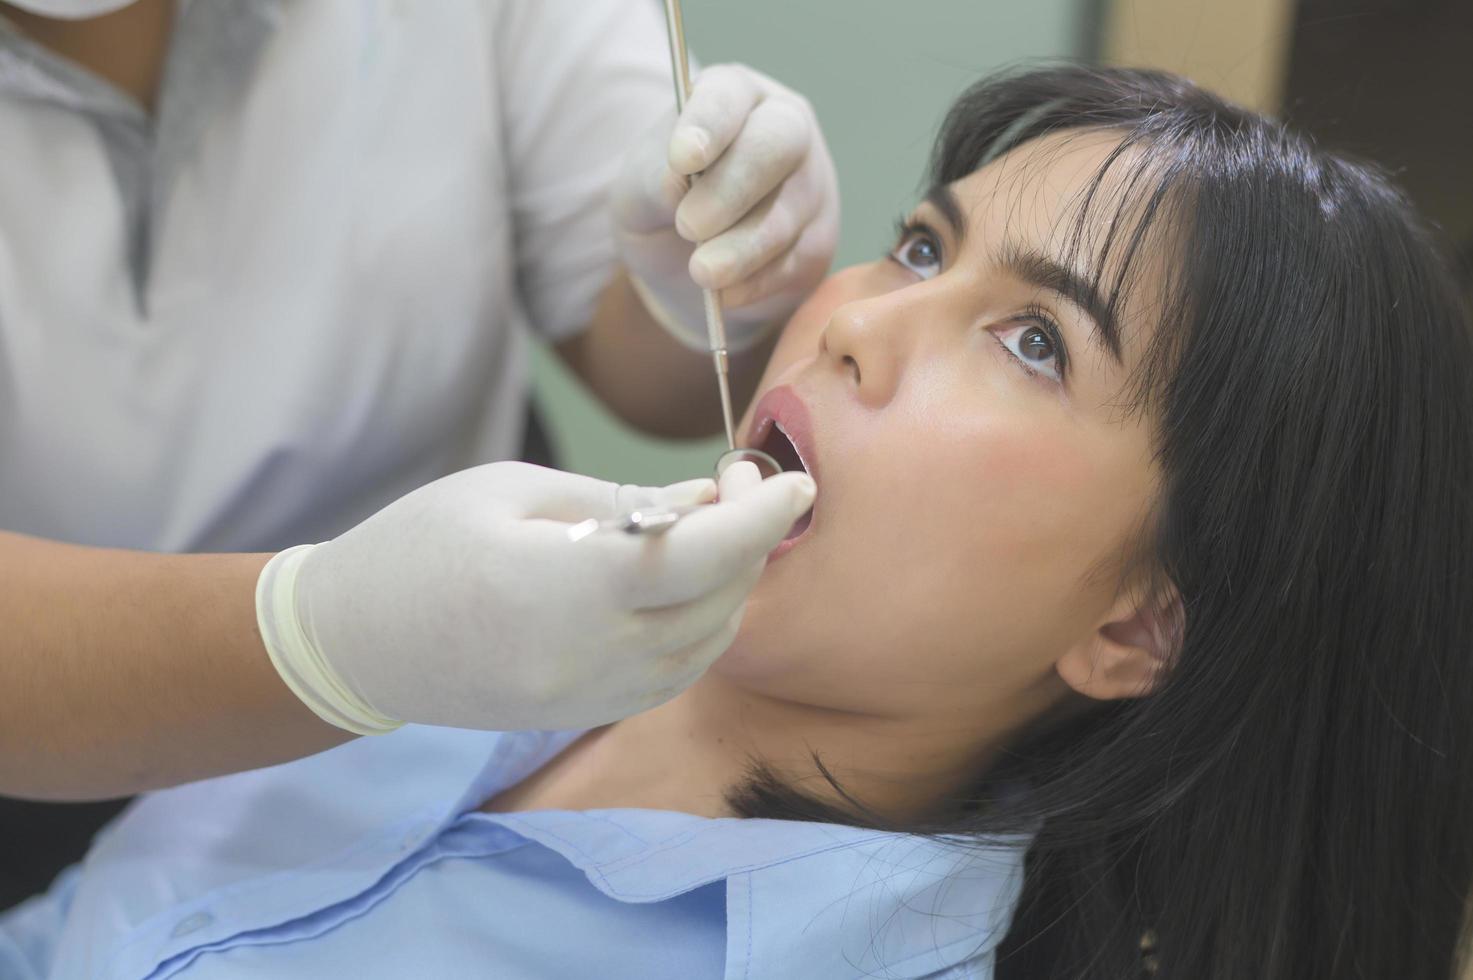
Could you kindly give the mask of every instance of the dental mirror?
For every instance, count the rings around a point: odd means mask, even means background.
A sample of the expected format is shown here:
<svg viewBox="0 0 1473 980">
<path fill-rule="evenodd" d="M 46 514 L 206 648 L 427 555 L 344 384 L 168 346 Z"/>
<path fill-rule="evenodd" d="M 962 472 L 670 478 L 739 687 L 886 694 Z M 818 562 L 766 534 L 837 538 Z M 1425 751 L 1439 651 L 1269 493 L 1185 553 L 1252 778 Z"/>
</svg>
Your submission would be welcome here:
<svg viewBox="0 0 1473 980">
<path fill-rule="evenodd" d="M 731 465 L 743 461 L 752 462 L 757 468 L 763 480 L 783 472 L 782 466 L 770 455 L 764 451 L 749 447 L 730 449 L 722 454 L 716 462 L 715 473 L 718 481 Z"/>
</svg>

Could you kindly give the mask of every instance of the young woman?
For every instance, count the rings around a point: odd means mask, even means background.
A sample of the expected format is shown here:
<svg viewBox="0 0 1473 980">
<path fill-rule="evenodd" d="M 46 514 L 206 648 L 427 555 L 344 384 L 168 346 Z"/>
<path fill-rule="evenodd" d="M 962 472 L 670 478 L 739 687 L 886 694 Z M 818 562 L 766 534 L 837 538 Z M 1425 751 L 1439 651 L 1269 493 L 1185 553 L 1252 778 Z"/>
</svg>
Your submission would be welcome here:
<svg viewBox="0 0 1473 980">
<path fill-rule="evenodd" d="M 906 218 L 886 258 L 836 274 L 788 324 L 746 423 L 750 441 L 810 470 L 820 487 L 815 508 L 771 556 L 733 646 L 697 684 L 655 709 L 589 733 L 489 735 L 413 729 L 280 768 L 159 794 L 134 807 L 53 892 L 0 923 L 16 976 L 280 977 L 336 974 L 651 977 L 1397 978 L 1452 977 L 1472 866 L 1473 446 L 1473 346 L 1448 277 L 1405 201 L 1379 176 L 1168 75 L 1064 67 L 986 81 L 957 102 L 938 141 L 927 200 Z M 699 511 L 669 533 L 699 531 Z M 722 494 L 750 492 L 735 473 Z"/>
<path fill-rule="evenodd" d="M 1473 867 L 1473 609 L 1473 391 L 1467 314 L 1412 209 L 1381 175 L 1166 74 L 1062 68 L 987 82 L 962 97 L 947 119 L 933 157 L 930 200 L 905 223 L 890 261 L 838 275 L 788 326 L 762 388 L 791 377 L 807 393 L 806 355 L 848 366 L 850 386 L 818 395 L 819 498 L 813 542 L 770 568 L 739 645 L 716 668 L 747 677 L 785 648 L 795 660 L 772 684 L 794 695 L 842 672 L 891 708 L 908 695 L 950 746 L 964 725 L 1005 731 L 944 795 L 953 804 L 883 825 L 981 835 L 1036 826 L 1023 893 L 999 976 L 1248 978 L 1351 977 L 1446 978 L 1452 975 Z M 881 791 L 815 794 L 770 771 L 733 795 L 740 815 L 853 822 L 857 803 L 889 802 Z M 1044 240 L 1063 270 L 1026 254 Z M 1084 157 L 1079 179 L 1059 183 L 1075 157 Z M 757 643 L 766 622 L 781 639 Z"/>
</svg>

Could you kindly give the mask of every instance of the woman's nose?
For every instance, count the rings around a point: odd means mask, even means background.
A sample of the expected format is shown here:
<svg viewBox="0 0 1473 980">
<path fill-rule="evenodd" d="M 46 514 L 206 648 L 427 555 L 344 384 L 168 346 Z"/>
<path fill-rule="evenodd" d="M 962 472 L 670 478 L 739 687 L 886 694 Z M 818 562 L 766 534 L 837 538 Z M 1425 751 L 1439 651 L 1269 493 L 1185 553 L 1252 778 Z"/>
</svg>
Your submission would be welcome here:
<svg viewBox="0 0 1473 980">
<path fill-rule="evenodd" d="M 885 404 L 893 397 L 903 371 L 903 332 L 898 323 L 899 309 L 891 294 L 849 302 L 835 309 L 819 339 L 820 357 L 844 374 L 846 381 L 852 385 L 861 402 L 872 407 Z"/>
</svg>

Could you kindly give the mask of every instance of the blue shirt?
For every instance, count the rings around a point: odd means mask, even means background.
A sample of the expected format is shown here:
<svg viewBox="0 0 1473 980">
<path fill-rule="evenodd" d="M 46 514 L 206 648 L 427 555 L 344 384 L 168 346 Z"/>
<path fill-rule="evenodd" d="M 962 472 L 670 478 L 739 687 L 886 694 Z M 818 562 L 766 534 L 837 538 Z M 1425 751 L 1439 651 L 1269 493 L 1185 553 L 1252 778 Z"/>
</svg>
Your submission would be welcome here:
<svg viewBox="0 0 1473 980">
<path fill-rule="evenodd" d="M 882 977 L 991 978 L 994 948 L 1006 933 L 1022 879 L 1023 838 L 982 845 L 804 822 L 704 818 L 684 813 L 628 809 L 481 814 L 475 807 L 544 764 L 579 733 L 483 733 L 411 727 L 275 768 L 199 783 L 142 798 L 100 834 L 86 860 L 63 875 L 49 892 L 0 917 L 0 979 L 98 980 L 377 977 L 595 978 L 613 980 Z"/>
</svg>

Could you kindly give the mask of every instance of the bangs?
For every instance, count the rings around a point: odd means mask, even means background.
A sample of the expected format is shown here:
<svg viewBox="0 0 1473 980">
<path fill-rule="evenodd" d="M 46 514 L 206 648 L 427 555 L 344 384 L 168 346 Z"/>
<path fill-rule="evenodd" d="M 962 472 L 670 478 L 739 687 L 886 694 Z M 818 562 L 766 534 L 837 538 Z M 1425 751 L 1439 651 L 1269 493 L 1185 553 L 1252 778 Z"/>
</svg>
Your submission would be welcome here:
<svg viewBox="0 0 1473 980">
<path fill-rule="evenodd" d="M 1056 135 L 1108 134 L 1118 140 L 1070 205 L 1071 217 L 1057 232 L 1062 251 L 1058 260 L 1081 273 L 1104 303 L 1107 315 L 1122 326 L 1121 335 L 1141 340 L 1141 355 L 1122 394 L 1121 409 L 1126 414 L 1151 410 L 1165 394 L 1182 358 L 1183 326 L 1193 318 L 1190 266 L 1181 258 L 1198 252 L 1195 214 L 1202 172 L 1192 161 L 1208 156 L 1179 122 L 1149 111 L 1139 119 L 1103 118 L 1097 109 L 1074 105 L 1057 90 L 1036 92 L 1036 105 L 1022 98 L 1011 78 L 1003 76 L 973 88 L 952 109 L 943 125 L 932 155 L 928 178 L 933 189 L 962 179 L 1029 142 Z M 1127 302 L 1136 315 L 1126 316 Z M 1029 171 L 1048 164 L 1031 163 Z"/>
</svg>

